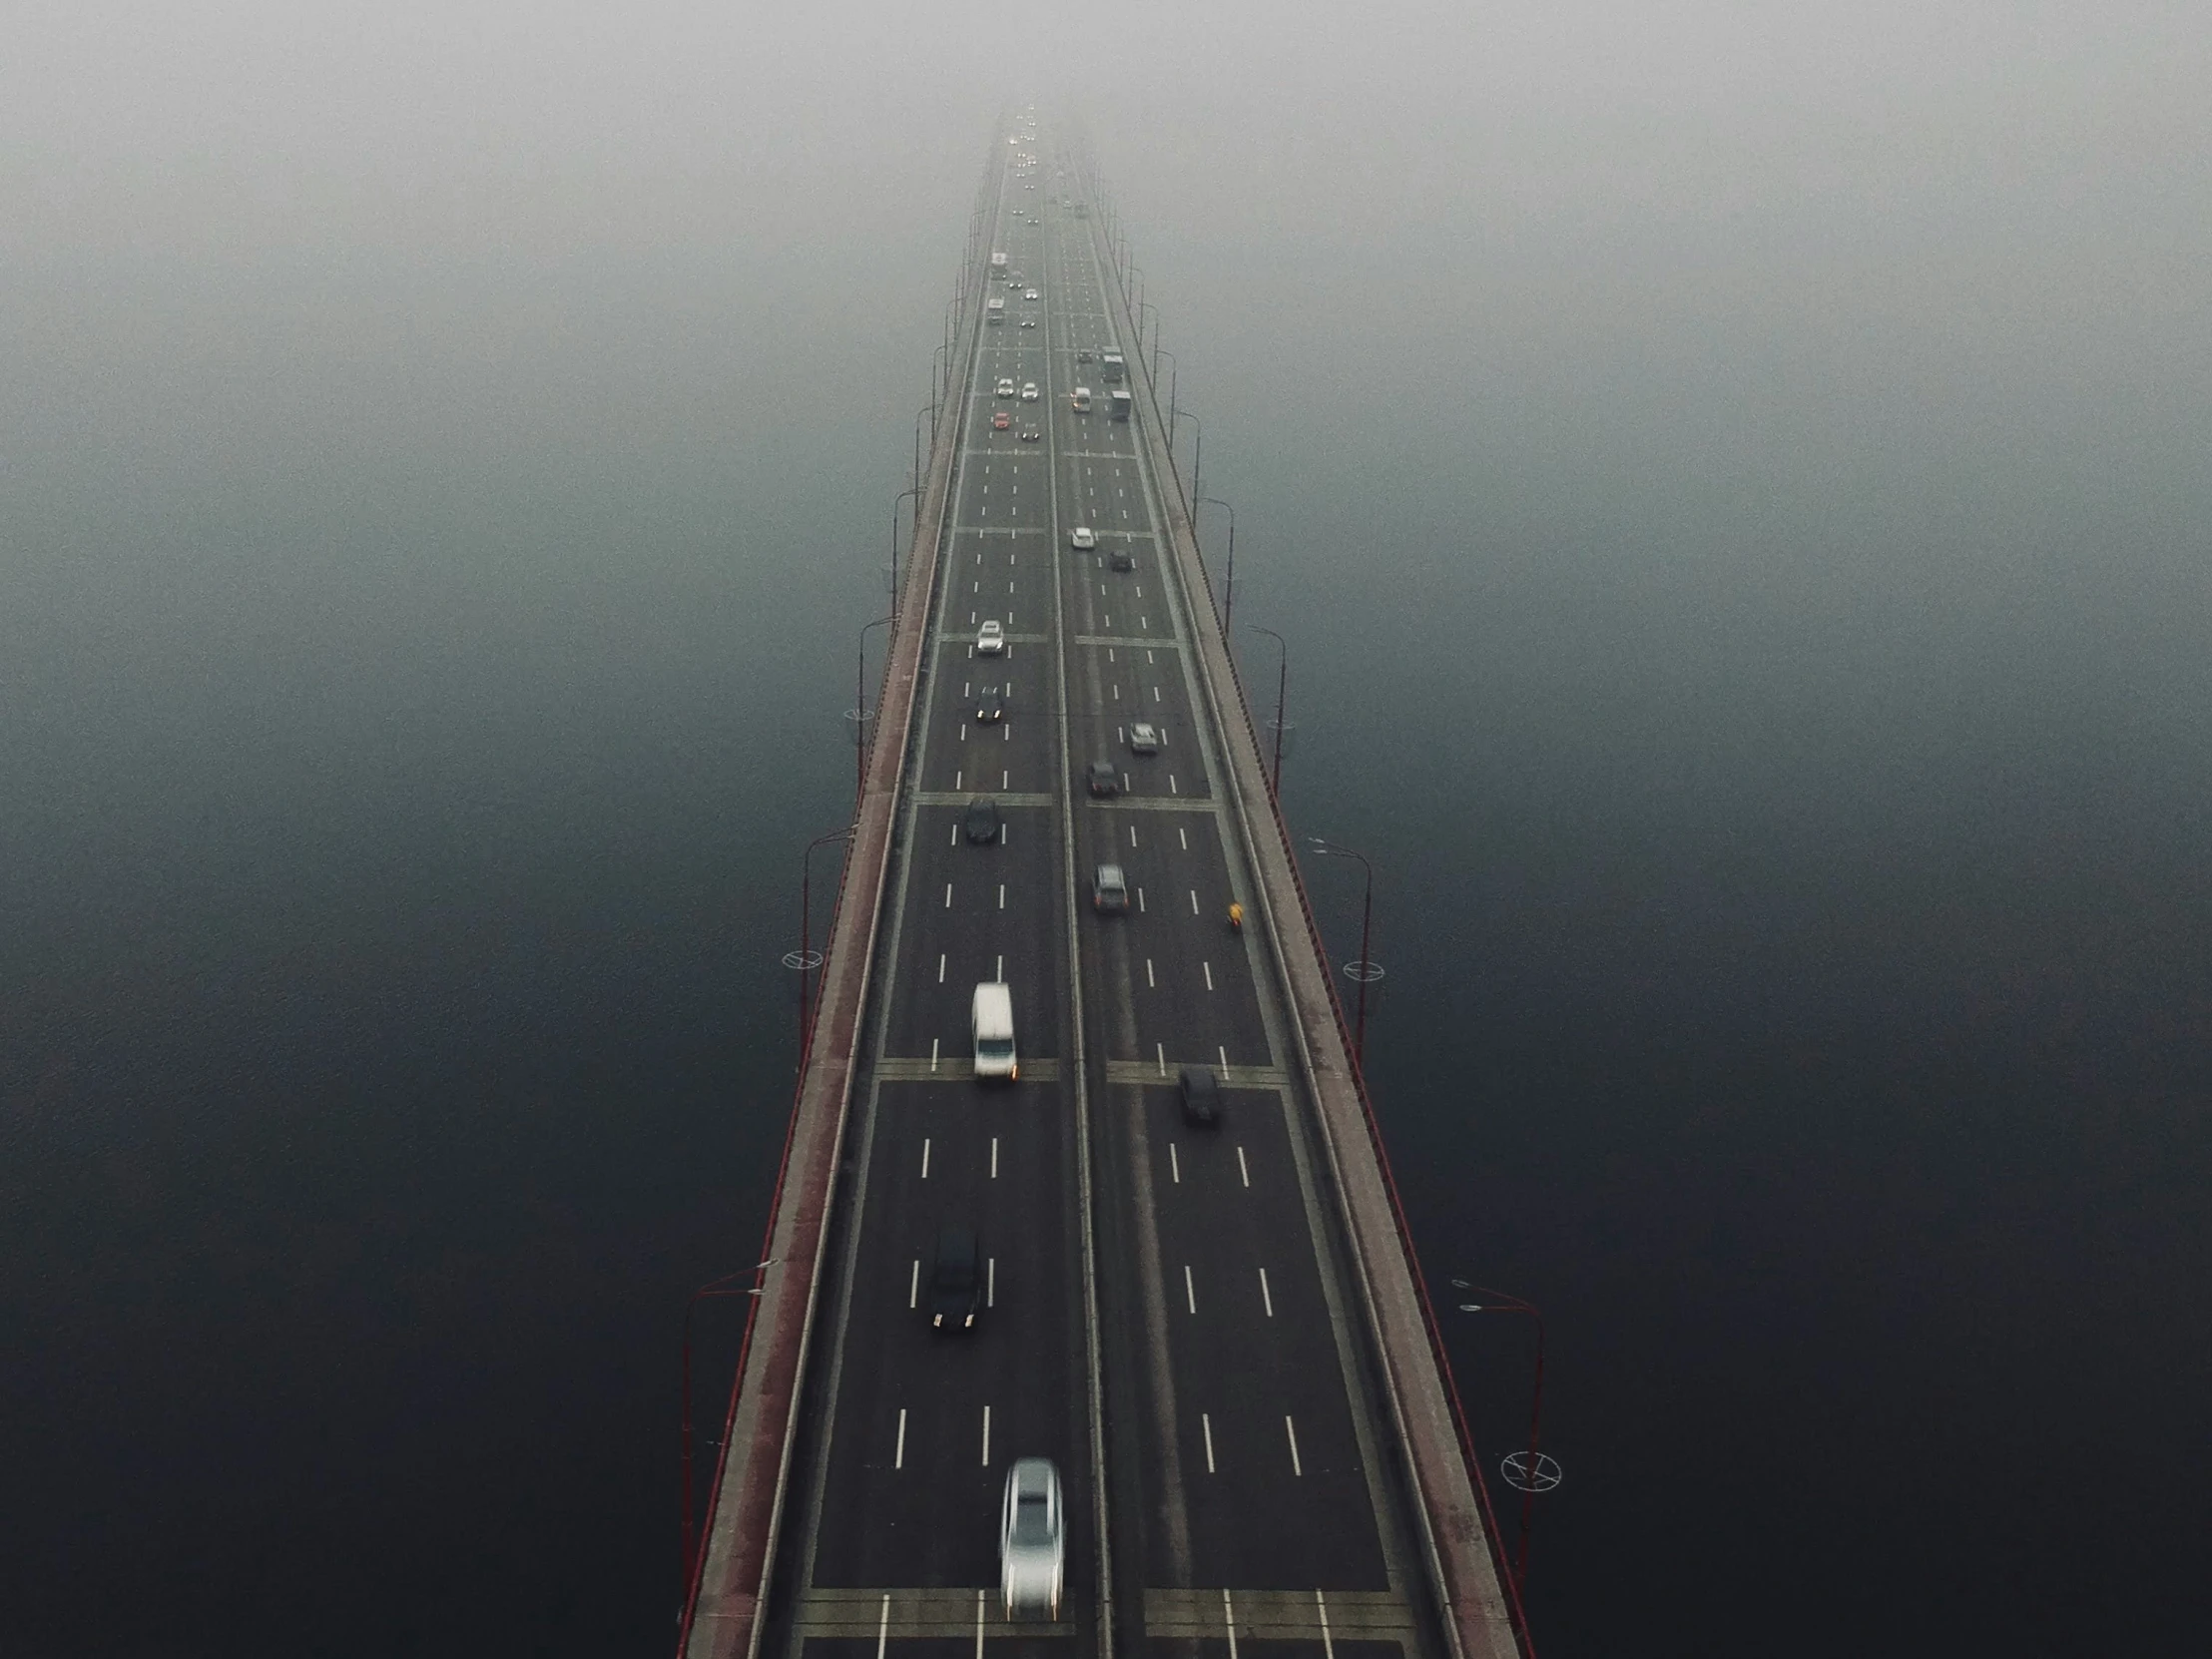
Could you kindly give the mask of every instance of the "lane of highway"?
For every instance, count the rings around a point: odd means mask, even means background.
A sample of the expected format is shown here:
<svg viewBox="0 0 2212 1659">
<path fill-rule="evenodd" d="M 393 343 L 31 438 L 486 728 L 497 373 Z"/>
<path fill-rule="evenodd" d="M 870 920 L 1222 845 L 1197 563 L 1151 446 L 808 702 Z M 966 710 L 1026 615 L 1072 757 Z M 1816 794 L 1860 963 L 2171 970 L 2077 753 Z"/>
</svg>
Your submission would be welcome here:
<svg viewBox="0 0 2212 1659">
<path fill-rule="evenodd" d="M 1010 319 L 989 325 L 959 406 L 959 450 L 887 922 L 847 1164 L 841 1245 L 809 1396 L 765 1650 L 787 1655 L 988 1639 L 1065 1655 L 1104 1644 L 1109 1610 L 1123 1650 L 1244 1631 L 1328 1654 L 1345 1641 L 1442 1655 L 1408 1549 L 1404 1505 L 1344 1284 L 1344 1241 L 1285 1039 L 1286 1001 L 1256 932 L 1228 926 L 1229 902 L 1253 899 L 1188 644 L 1212 610 L 1184 593 L 1165 547 L 1161 489 L 1134 423 L 1111 418 L 1101 353 L 1122 347 L 1091 223 L 1064 211 L 1066 160 L 1002 178 L 997 239 L 1021 280 L 996 279 Z M 998 1498 L 1007 1465 L 1025 1454 L 1052 1458 L 1068 1490 L 1067 1591 L 1059 1621 L 1006 1622 L 996 1604 Z M 988 1306 L 972 1336 L 932 1335 L 921 1307 L 933 1239 L 946 1224 L 974 1228 L 988 1265 Z M 983 1088 L 969 1074 L 968 1004 L 981 979 L 1012 986 L 1021 1081 Z M 1227 1086 L 1222 1124 L 1209 1130 L 1184 1121 L 1175 1081 L 1183 1066 L 1211 1067 Z M 1093 914 L 1090 883 L 1102 862 L 1127 872 L 1129 912 Z M 1000 835 L 971 841 L 962 815 L 976 794 L 993 798 Z M 1111 762 L 1122 791 L 1095 799 L 1083 787 L 1089 763 Z M 1104 1389 L 1106 1467 L 1094 1467 L 1093 1388 Z M 995 621 L 1004 655 L 978 655 L 978 630 Z M 1157 753 L 1135 752 L 1137 723 L 1156 728 Z M 980 718 L 992 692 L 1005 701 L 1002 721 Z"/>
</svg>

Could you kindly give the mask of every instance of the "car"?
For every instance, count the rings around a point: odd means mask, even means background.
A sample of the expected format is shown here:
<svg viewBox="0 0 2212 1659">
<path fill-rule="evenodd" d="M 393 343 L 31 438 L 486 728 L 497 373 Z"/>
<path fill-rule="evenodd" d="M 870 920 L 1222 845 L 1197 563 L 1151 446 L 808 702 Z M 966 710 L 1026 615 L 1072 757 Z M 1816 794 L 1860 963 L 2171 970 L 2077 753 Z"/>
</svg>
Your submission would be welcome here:
<svg viewBox="0 0 2212 1659">
<path fill-rule="evenodd" d="M 1041 439 L 1041 429 L 1035 426 L 1025 426 L 1020 432 L 1019 436 L 1022 441 L 1036 442 Z"/>
<path fill-rule="evenodd" d="M 1129 891 L 1123 867 L 1114 863 L 1102 863 L 1095 866 L 1093 896 L 1094 909 L 1103 914 L 1126 913 L 1129 907 Z"/>
<path fill-rule="evenodd" d="M 1076 526 L 1071 531 L 1071 548 L 1080 551 L 1096 549 L 1097 539 L 1094 531 L 1086 526 Z"/>
<path fill-rule="evenodd" d="M 1000 815 L 995 800 L 987 796 L 975 796 L 970 799 L 963 814 L 963 831 L 968 841 L 975 844 L 994 842 L 999 838 L 1001 830 Z"/>
<path fill-rule="evenodd" d="M 975 649 L 978 655 L 1003 655 L 1005 648 L 1005 643 L 1002 624 L 994 618 L 983 622 L 980 626 L 975 644 Z"/>
<path fill-rule="evenodd" d="M 991 424 L 994 430 L 1005 430 L 1010 428 L 1012 423 L 1010 412 L 1002 410 L 996 410 L 993 415 Z"/>
<path fill-rule="evenodd" d="M 1221 1115 L 1221 1095 L 1219 1081 L 1211 1067 L 1181 1067 L 1178 1082 L 1180 1105 L 1185 1120 L 1200 1127 L 1218 1127 Z"/>
<path fill-rule="evenodd" d="M 1160 740 L 1157 728 L 1148 723 L 1133 723 L 1128 728 L 1127 734 L 1129 747 L 1133 753 L 1142 756 L 1156 755 L 1159 751 Z"/>
<path fill-rule="evenodd" d="M 1047 1458 L 1025 1457 L 1016 1460 L 1008 1471 L 1002 1502 L 1001 1533 L 1001 1600 L 1008 1616 L 1039 1611 L 1056 1620 L 1062 1591 L 1064 1554 L 1064 1518 L 1061 1485 L 1055 1465 Z"/>
<path fill-rule="evenodd" d="M 1135 570 L 1135 560 L 1133 552 L 1125 547 L 1112 550 L 1109 556 L 1109 564 L 1111 569 L 1118 572 L 1130 572 Z"/>
<path fill-rule="evenodd" d="M 1086 768 L 1086 783 L 1089 794 L 1094 797 L 1112 797 L 1120 794 L 1121 778 L 1117 767 L 1112 761 L 1094 761 Z"/>
<path fill-rule="evenodd" d="M 1009 377 L 1002 377 L 997 380 L 994 388 L 996 397 L 1013 397 L 1016 393 L 1015 382 Z"/>
<path fill-rule="evenodd" d="M 1095 354 L 1091 348 L 1079 348 L 1076 361 L 1080 364 L 1088 364 L 1094 362 Z"/>
<path fill-rule="evenodd" d="M 1023 317 L 1021 321 L 1020 326 L 1024 328 L 1034 328 L 1038 325 L 1034 317 Z"/>
<path fill-rule="evenodd" d="M 1034 401 L 1039 399 L 1039 388 L 1035 382 L 1024 382 L 1019 393 L 1021 400 Z"/>
<path fill-rule="evenodd" d="M 940 1230 L 934 1248 L 929 1301 L 931 1328 L 937 1331 L 972 1331 L 983 1306 L 986 1282 L 977 1236 L 969 1229 L 949 1226 Z"/>
<path fill-rule="evenodd" d="M 997 685 L 986 685 L 979 689 L 976 698 L 976 717 L 979 722 L 994 723 L 1002 721 L 1005 717 L 1006 705 L 1004 689 Z"/>
<path fill-rule="evenodd" d="M 1025 301 L 1037 301 L 1042 297 L 1039 289 L 1031 287 L 1025 291 L 1024 296 Z"/>
</svg>

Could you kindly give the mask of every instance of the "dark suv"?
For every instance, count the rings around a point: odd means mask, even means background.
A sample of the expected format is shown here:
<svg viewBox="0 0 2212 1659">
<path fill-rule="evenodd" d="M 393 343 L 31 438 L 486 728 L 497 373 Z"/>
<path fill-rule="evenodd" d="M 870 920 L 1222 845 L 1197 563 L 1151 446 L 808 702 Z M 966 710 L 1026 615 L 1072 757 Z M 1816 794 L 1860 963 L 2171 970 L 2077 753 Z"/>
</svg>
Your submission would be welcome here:
<svg viewBox="0 0 2212 1659">
<path fill-rule="evenodd" d="M 1094 797 L 1115 797 L 1120 793 L 1121 785 L 1119 771 L 1113 763 L 1108 761 L 1095 761 L 1087 767 L 1086 780 L 1089 793 Z"/>
<path fill-rule="evenodd" d="M 1184 1067 L 1179 1073 L 1179 1090 L 1181 1110 L 1186 1120 L 1198 1126 L 1211 1128 L 1219 1125 L 1221 1113 L 1221 1093 L 1218 1080 L 1213 1070 L 1205 1067 Z"/>
</svg>

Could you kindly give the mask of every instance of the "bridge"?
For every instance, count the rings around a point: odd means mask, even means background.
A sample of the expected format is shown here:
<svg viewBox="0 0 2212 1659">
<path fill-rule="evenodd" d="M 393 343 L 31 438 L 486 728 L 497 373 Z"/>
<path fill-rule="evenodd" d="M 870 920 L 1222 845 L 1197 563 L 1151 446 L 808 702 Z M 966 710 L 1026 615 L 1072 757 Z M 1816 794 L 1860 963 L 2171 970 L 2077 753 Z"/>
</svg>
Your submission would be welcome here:
<svg viewBox="0 0 2212 1659">
<path fill-rule="evenodd" d="M 1111 202 L 1086 152 L 1018 116 L 997 133 L 977 200 L 929 452 L 775 1203 L 704 1524 L 696 1532 L 680 1650 L 702 1659 L 1109 1659 L 1157 1650 L 1264 1659 L 1494 1659 L 1528 1647 L 1322 948 L 1203 565 L 1112 237 Z M 1056 1612 L 1012 1613 L 1000 1604 L 999 1503 L 1010 1463 L 1050 1458 L 1065 1491 L 1065 1591 Z M 976 1329 L 949 1335 L 929 1328 L 931 1254 L 944 1227 L 973 1232 L 983 1273 Z M 1010 987 L 1019 1077 L 989 1084 L 974 1077 L 970 997 L 983 981 Z M 1193 1124 L 1179 1093 L 1184 1068 L 1209 1069 L 1222 1088 L 1218 1123 Z M 1098 865 L 1124 872 L 1125 913 L 1093 904 Z M 992 802 L 999 828 L 972 836 L 964 819 L 977 796 Z M 991 622 L 1004 652 L 978 654 Z"/>
</svg>

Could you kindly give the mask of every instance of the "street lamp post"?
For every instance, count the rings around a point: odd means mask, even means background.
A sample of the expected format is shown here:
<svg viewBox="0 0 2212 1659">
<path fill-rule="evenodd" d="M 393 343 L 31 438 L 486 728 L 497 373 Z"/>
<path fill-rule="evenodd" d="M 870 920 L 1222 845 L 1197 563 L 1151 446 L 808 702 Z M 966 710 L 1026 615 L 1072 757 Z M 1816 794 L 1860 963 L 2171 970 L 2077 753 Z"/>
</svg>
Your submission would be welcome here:
<svg viewBox="0 0 2212 1659">
<path fill-rule="evenodd" d="M 1361 956 L 1355 976 L 1359 986 L 1355 1042 L 1355 1060 L 1364 1077 L 1364 1040 L 1367 987 L 1375 966 L 1369 953 L 1372 921 L 1372 865 L 1365 855 L 1319 837 L 1313 837 L 1311 843 L 1316 853 L 1354 858 L 1361 862 L 1366 873 L 1363 906 L 1363 922 Z"/>
<path fill-rule="evenodd" d="M 900 598 L 897 574 L 897 520 L 899 503 L 911 497 L 916 497 L 916 513 L 918 521 L 918 496 L 920 492 L 918 486 L 904 489 L 895 496 L 889 527 L 890 599 L 893 615 L 898 611 Z"/>
<path fill-rule="evenodd" d="M 696 1290 L 687 1302 L 683 1322 L 680 1428 L 681 1432 L 681 1593 L 688 1595 L 696 1554 L 692 1506 L 693 1490 L 693 1426 L 691 1385 L 693 1315 L 700 1301 L 718 1298 L 757 1297 L 762 1294 L 759 1276 L 776 1262 L 772 1259 L 758 1264 L 754 1270 L 742 1270 L 714 1280 Z M 755 1282 L 751 1288 L 738 1288 L 730 1283 L 750 1271 Z"/>
<path fill-rule="evenodd" d="M 1522 1493 L 1517 1560 L 1514 1576 L 1517 1590 L 1524 1596 L 1535 1493 L 1557 1486 L 1560 1476 L 1556 1462 L 1540 1454 L 1540 1416 L 1544 1376 L 1545 1332 L 1543 1317 L 1536 1307 L 1522 1299 L 1453 1279 L 1453 1288 L 1482 1297 L 1484 1301 L 1458 1304 L 1459 1313 L 1509 1312 L 1523 1314 L 1535 1319 L 1537 1337 L 1531 1416 L 1526 1454 L 1510 1454 L 1504 1461 L 1505 1478 Z"/>
<path fill-rule="evenodd" d="M 803 858 L 802 909 L 802 944 L 795 963 L 801 973 L 801 992 L 799 1050 L 799 1072 L 804 1073 L 811 1045 L 813 1012 L 809 982 L 810 975 L 823 963 L 811 947 L 811 862 L 815 851 L 824 844 L 848 838 L 856 827 L 848 825 L 817 837 L 809 845 Z"/>
<path fill-rule="evenodd" d="M 1232 627 L 1234 589 L 1234 556 L 1236 533 L 1236 522 L 1233 506 L 1221 498 L 1201 497 L 1199 504 L 1213 504 L 1221 507 L 1230 514 L 1230 527 L 1223 613 L 1223 632 L 1226 640 Z M 1194 506 L 1194 540 L 1196 519 Z"/>
<path fill-rule="evenodd" d="M 1175 401 L 1177 388 L 1179 384 L 1179 363 L 1174 352 L 1155 348 L 1155 397 L 1156 395 L 1157 360 L 1161 355 L 1168 358 L 1171 372 L 1169 441 L 1172 454 L 1175 432 Z"/>
<path fill-rule="evenodd" d="M 1199 464 L 1202 459 L 1203 421 L 1195 412 L 1186 410 L 1171 412 L 1171 428 L 1177 418 L 1191 421 L 1197 429 L 1197 436 L 1194 442 L 1194 467 L 1190 490 L 1186 495 L 1186 503 L 1197 499 Z M 1172 467 L 1174 461 L 1174 454 L 1171 446 L 1170 458 Z M 1181 480 L 1178 472 L 1177 483 L 1181 489 Z"/>
<path fill-rule="evenodd" d="M 1261 633 L 1275 640 L 1279 647 L 1279 684 L 1276 717 L 1273 723 L 1275 731 L 1271 794 L 1279 805 L 1280 795 L 1280 773 L 1283 735 L 1285 730 L 1284 712 L 1287 687 L 1287 642 L 1275 630 L 1248 624 L 1248 630 Z"/>
<path fill-rule="evenodd" d="M 894 615 L 887 615 L 864 625 L 859 632 L 856 667 L 854 717 L 855 725 L 855 793 L 854 816 L 858 817 L 864 785 L 864 768 L 868 747 L 865 740 L 867 711 L 864 695 L 864 655 L 866 634 L 874 628 L 890 624 L 894 619 Z"/>
</svg>

